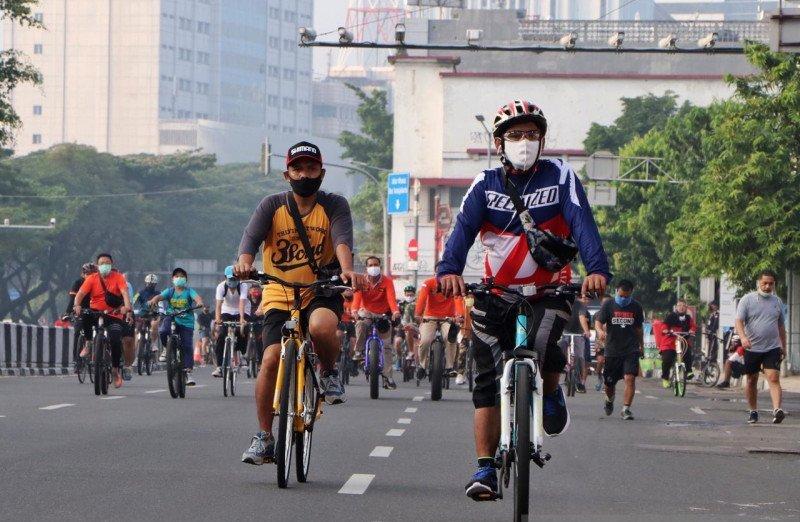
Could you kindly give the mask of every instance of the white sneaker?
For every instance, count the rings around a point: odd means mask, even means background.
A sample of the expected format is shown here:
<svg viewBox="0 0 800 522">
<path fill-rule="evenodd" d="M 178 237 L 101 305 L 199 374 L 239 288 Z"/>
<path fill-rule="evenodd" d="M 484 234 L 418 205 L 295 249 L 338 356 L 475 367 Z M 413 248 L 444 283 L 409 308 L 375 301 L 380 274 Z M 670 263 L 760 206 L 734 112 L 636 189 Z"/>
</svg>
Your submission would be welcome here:
<svg viewBox="0 0 800 522">
<path fill-rule="evenodd" d="M 222 372 L 220 367 L 218 367 L 211 373 L 212 377 L 214 377 L 218 378 L 222 377 Z"/>
<path fill-rule="evenodd" d="M 192 375 L 190 371 L 187 371 L 186 380 L 186 385 L 189 386 L 194 386 L 197 384 L 196 383 L 192 377 Z"/>
<path fill-rule="evenodd" d="M 160 363 L 161 362 L 166 362 L 166 351 L 162 352 L 158 359 Z"/>
<path fill-rule="evenodd" d="M 462 385 L 466 384 L 466 379 L 464 375 L 459 373 L 456 377 L 455 381 L 456 385 Z"/>
</svg>

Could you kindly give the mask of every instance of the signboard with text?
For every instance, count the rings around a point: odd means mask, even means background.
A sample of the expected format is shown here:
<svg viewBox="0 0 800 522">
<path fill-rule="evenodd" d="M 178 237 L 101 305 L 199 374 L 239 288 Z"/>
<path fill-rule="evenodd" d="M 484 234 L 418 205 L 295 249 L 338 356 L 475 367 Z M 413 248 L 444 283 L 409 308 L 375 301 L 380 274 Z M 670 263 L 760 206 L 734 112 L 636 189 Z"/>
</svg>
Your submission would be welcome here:
<svg viewBox="0 0 800 522">
<path fill-rule="evenodd" d="M 409 212 L 409 203 L 410 173 L 390 173 L 387 182 L 387 210 L 389 214 L 404 214 Z"/>
</svg>

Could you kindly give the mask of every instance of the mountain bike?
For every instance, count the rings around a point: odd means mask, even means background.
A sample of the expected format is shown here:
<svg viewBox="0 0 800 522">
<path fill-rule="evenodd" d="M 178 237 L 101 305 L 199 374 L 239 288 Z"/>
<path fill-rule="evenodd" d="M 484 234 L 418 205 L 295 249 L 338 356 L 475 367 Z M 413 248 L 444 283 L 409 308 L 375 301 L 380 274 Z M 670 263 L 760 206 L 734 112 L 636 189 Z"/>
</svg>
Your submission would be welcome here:
<svg viewBox="0 0 800 522">
<path fill-rule="evenodd" d="M 706 353 L 701 352 L 699 357 L 695 358 L 693 362 L 698 378 L 699 383 L 709 387 L 712 387 L 716 385 L 721 374 L 720 368 L 717 359 L 718 342 L 725 342 L 713 333 L 705 332 L 710 342 L 713 337 L 713 343 L 709 342 L 709 347 Z"/>
<path fill-rule="evenodd" d="M 88 375 L 89 380 L 93 382 L 93 366 L 91 360 L 91 351 L 89 352 L 89 356 L 82 356 L 80 355 L 84 348 L 89 343 L 84 335 L 82 327 L 78 331 L 74 350 L 75 356 L 75 370 L 79 383 L 84 384 L 86 381 Z M 71 315 L 73 326 L 74 328 L 78 328 L 81 324 Z"/>
<path fill-rule="evenodd" d="M 580 285 L 549 285 L 543 286 L 525 285 L 521 292 L 497 285 L 489 279 L 482 283 L 467 285 L 468 292 L 486 295 L 499 291 L 514 301 L 517 313 L 515 347 L 511 350 L 504 350 L 502 357 L 503 371 L 500 381 L 501 435 L 495 464 L 500 470 L 498 498 L 502 498 L 502 487 L 508 487 L 513 476 L 514 504 L 514 521 L 528 520 L 529 507 L 530 461 L 542 468 L 551 459 L 551 455 L 543 451 L 544 436 L 543 421 L 543 384 L 540 368 L 540 354 L 535 350 L 529 348 L 528 342 L 536 333 L 527 327 L 532 308 L 526 296 L 539 295 L 573 297 L 580 293 Z"/>
<path fill-rule="evenodd" d="M 567 392 L 567 396 L 574 396 L 578 386 L 581 382 L 582 368 L 582 364 L 585 364 L 582 357 L 579 357 L 577 350 L 583 351 L 583 348 L 578 348 L 575 338 L 579 338 L 583 342 L 584 336 L 581 334 L 563 334 L 563 336 L 569 338 L 569 342 L 567 352 L 567 365 L 565 368 L 566 375 L 565 380 L 565 385 Z"/>
<path fill-rule="evenodd" d="M 159 315 L 166 318 L 171 318 L 170 328 L 170 332 L 167 338 L 166 349 L 166 365 L 168 386 L 170 394 L 173 398 L 185 398 L 187 375 L 184 366 L 184 354 L 180 334 L 178 333 L 175 318 L 186 313 L 202 308 L 201 304 L 193 307 L 169 312 L 161 312 Z"/>
<path fill-rule="evenodd" d="M 302 483 L 308 479 L 314 423 L 321 414 L 321 406 L 324 398 L 315 371 L 318 359 L 313 349 L 313 344 L 301 327 L 301 311 L 304 290 L 327 296 L 337 295 L 351 287 L 341 285 L 339 278 L 316 281 L 309 284 L 290 283 L 267 274 L 257 273 L 253 278 L 261 284 L 276 283 L 293 290 L 293 303 L 289 318 L 282 327 L 281 349 L 273 402 L 273 407 L 278 418 L 278 433 L 276 438 L 275 455 L 279 488 L 286 488 L 289 480 L 293 447 L 298 447 L 295 455 L 297 480 Z"/>
<path fill-rule="evenodd" d="M 137 371 L 138 375 L 142 375 L 143 368 L 147 376 L 152 375 L 153 365 L 156 357 L 152 350 L 151 327 L 151 321 L 159 315 L 149 312 L 144 312 L 137 315 L 136 337 L 137 349 Z"/>
<path fill-rule="evenodd" d="M 686 352 L 689 348 L 687 338 L 693 335 L 691 332 L 680 332 L 674 331 L 669 334 L 675 337 L 676 358 L 670 373 L 670 384 L 676 397 L 684 397 L 686 390 L 686 367 L 683 359 Z"/>
<path fill-rule="evenodd" d="M 235 362 L 236 336 L 236 331 L 240 326 L 240 322 L 236 321 L 222 321 L 222 326 L 225 330 L 225 337 L 222 362 L 222 367 L 223 395 L 228 398 L 228 395 L 235 396 L 235 388 L 237 377 L 239 370 L 239 364 Z"/>
<path fill-rule="evenodd" d="M 445 342 L 441 332 L 441 327 L 444 322 L 450 324 L 447 342 L 452 343 L 456 342 L 459 329 L 457 324 L 453 318 L 448 317 L 446 318 L 423 318 L 423 323 L 432 322 L 436 322 L 436 330 L 434 338 L 430 345 L 429 354 L 429 367 L 428 376 L 431 386 L 431 400 L 436 401 L 441 400 L 443 388 L 450 389 L 450 369 L 446 368 L 446 363 Z"/>
<path fill-rule="evenodd" d="M 97 322 L 93 329 L 92 354 L 93 361 L 92 366 L 94 389 L 95 395 L 107 395 L 112 373 L 112 359 L 109 335 L 107 329 L 106 322 L 109 317 L 106 312 L 84 309 L 83 314 L 88 317 L 97 317 Z"/>
<path fill-rule="evenodd" d="M 364 367 L 365 374 L 370 386 L 370 399 L 379 399 L 379 384 L 384 366 L 384 343 L 380 335 L 387 332 L 391 327 L 390 316 L 385 314 L 381 315 L 371 314 L 367 316 L 362 316 L 362 319 L 371 319 L 370 332 L 365 342 Z"/>
<path fill-rule="evenodd" d="M 342 337 L 339 357 L 337 362 L 337 366 L 340 378 L 343 385 L 349 385 L 350 377 L 354 377 L 358 375 L 357 365 L 350 356 L 351 346 L 351 335 L 353 324 L 342 322 L 339 329 L 342 333 Z"/>
<path fill-rule="evenodd" d="M 263 319 L 257 319 L 255 320 L 248 320 L 248 331 L 245 357 L 247 361 L 247 377 L 256 379 L 261 363 L 262 346 L 259 327 L 262 326 Z"/>
</svg>

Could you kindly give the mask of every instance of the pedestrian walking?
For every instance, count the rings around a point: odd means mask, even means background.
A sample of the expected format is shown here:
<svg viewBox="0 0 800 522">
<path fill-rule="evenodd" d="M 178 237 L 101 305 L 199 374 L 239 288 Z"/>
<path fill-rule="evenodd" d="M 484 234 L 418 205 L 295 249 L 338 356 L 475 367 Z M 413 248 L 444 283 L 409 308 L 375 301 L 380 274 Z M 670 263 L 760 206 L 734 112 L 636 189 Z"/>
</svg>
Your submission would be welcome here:
<svg viewBox="0 0 800 522">
<path fill-rule="evenodd" d="M 782 301 L 775 294 L 776 274 L 770 270 L 763 270 L 759 275 L 757 282 L 757 290 L 746 294 L 739 302 L 736 314 L 735 328 L 745 350 L 744 359 L 744 372 L 747 377 L 745 392 L 750 410 L 748 422 L 752 424 L 758 422 L 757 398 L 757 386 L 759 374 L 762 369 L 769 386 L 773 409 L 773 423 L 780 424 L 786 415 L 781 407 L 782 393 L 779 372 L 781 362 L 786 356 L 787 345 L 786 340 L 785 319 Z"/>
</svg>

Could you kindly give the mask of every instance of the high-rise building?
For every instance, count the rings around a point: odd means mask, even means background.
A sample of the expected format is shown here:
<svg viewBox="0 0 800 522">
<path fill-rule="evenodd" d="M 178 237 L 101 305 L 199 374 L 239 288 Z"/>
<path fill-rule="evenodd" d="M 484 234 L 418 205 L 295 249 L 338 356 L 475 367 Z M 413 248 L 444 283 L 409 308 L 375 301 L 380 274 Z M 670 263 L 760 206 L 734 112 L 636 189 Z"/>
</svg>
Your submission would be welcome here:
<svg viewBox="0 0 800 522">
<path fill-rule="evenodd" d="M 45 79 L 41 87 L 23 85 L 13 92 L 13 104 L 24 123 L 14 148 L 19 155 L 64 142 L 84 143 L 110 153 L 164 153 L 199 148 L 217 154 L 220 161 L 258 160 L 261 140 L 267 137 L 280 147 L 307 137 L 311 131 L 312 67 L 310 50 L 297 46 L 297 26 L 312 26 L 312 0 L 43 0 L 33 9 L 47 30 L 19 26 L 3 21 L 3 48 L 25 51 Z"/>
</svg>

